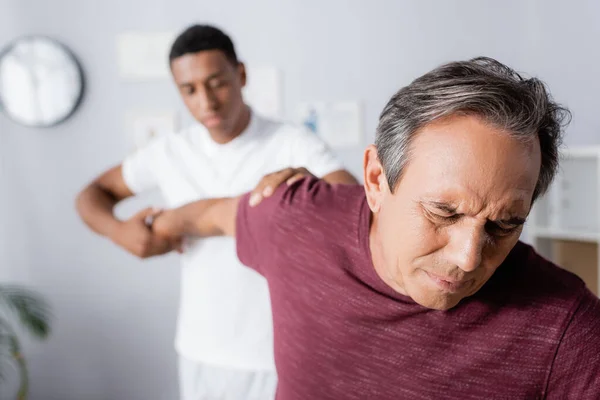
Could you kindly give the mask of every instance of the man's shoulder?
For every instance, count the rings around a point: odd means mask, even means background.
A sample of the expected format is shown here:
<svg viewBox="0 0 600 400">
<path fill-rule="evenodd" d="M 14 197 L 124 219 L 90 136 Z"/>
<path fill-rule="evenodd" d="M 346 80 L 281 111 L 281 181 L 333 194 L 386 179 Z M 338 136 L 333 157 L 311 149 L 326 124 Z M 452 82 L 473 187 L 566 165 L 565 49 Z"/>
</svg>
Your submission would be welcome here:
<svg viewBox="0 0 600 400">
<path fill-rule="evenodd" d="M 239 199 L 236 220 L 236 233 L 238 256 L 243 263 L 258 270 L 276 264 L 296 263 L 288 257 L 300 254 L 311 254 L 319 249 L 321 255 L 339 254 L 349 248 L 358 249 L 359 230 L 367 216 L 365 194 L 361 186 L 355 185 L 329 184 L 322 180 L 310 177 L 299 180 L 290 185 L 283 184 L 270 196 L 254 207 L 249 204 L 249 193 Z"/>
<path fill-rule="evenodd" d="M 317 234 L 325 233 L 331 230 L 354 229 L 357 225 L 360 217 L 365 211 L 364 207 L 366 202 L 363 186 L 357 185 L 330 184 L 321 179 L 311 177 L 307 177 L 297 181 L 290 185 L 284 184 L 277 189 L 274 194 L 264 200 L 256 207 L 256 211 L 248 211 L 255 218 L 268 219 L 273 227 L 288 232 L 302 226 L 304 231 L 310 230 Z M 249 193 L 240 201 L 240 207 L 250 208 L 247 204 Z"/>
<path fill-rule="evenodd" d="M 342 214 L 355 209 L 365 201 L 365 195 L 364 188 L 360 185 L 331 184 L 321 179 L 313 177 L 306 177 L 295 182 L 291 185 L 283 185 L 278 190 L 278 195 L 280 203 L 283 207 L 300 208 L 298 209 L 309 208 L 319 214 L 331 211 L 334 211 Z"/>
<path fill-rule="evenodd" d="M 285 120 L 269 117 L 256 113 L 254 113 L 252 118 L 253 118 L 257 126 L 262 130 L 268 130 L 289 129 L 294 130 L 300 127 Z"/>
</svg>

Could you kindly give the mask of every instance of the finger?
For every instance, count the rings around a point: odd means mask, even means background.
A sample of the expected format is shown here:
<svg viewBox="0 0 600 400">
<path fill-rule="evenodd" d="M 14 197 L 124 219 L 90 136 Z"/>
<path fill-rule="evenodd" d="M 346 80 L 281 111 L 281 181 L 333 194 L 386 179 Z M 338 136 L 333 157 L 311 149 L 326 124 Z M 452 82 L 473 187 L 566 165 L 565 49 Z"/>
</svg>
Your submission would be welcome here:
<svg viewBox="0 0 600 400">
<path fill-rule="evenodd" d="M 301 173 L 297 173 L 297 174 L 288 179 L 286 182 L 288 186 L 293 184 L 295 182 L 303 178 L 308 175 L 306 175 Z"/>
<path fill-rule="evenodd" d="M 144 221 L 145 225 L 149 228 L 153 228 L 152 227 L 156 218 L 164 211 L 160 208 L 155 207 L 151 209 L 151 212 L 144 217 Z"/>
<path fill-rule="evenodd" d="M 263 198 L 263 193 L 269 193 L 269 190 L 267 190 L 270 184 L 271 179 L 269 174 L 263 178 L 255 188 L 252 193 L 249 199 L 249 206 L 253 207 L 260 203 Z"/>
<path fill-rule="evenodd" d="M 262 193 L 261 193 L 263 197 L 268 197 L 272 195 L 274 191 L 273 187 L 276 186 L 277 186 L 277 181 L 270 183 L 263 189 Z"/>
<path fill-rule="evenodd" d="M 140 219 L 142 220 L 146 218 L 148 216 L 153 214 L 154 210 L 154 208 L 150 207 L 146 207 L 148 208 L 145 208 L 136 213 L 132 218 Z"/>
<path fill-rule="evenodd" d="M 291 168 L 287 168 L 287 169 L 280 171 L 269 178 L 269 180 L 262 192 L 262 197 L 268 197 L 272 195 L 277 188 L 289 179 L 297 174 L 299 170 Z"/>
<path fill-rule="evenodd" d="M 181 238 L 174 241 L 173 241 L 172 245 L 175 251 L 176 251 L 180 254 L 182 254 L 184 251 L 183 241 Z"/>
<path fill-rule="evenodd" d="M 308 176 L 306 175 L 314 176 L 311 172 L 304 167 L 299 167 L 301 168 L 296 168 L 296 173 L 303 174 L 301 175 Z"/>
<path fill-rule="evenodd" d="M 310 172 L 310 171 L 303 167 L 296 169 L 296 171 L 297 173 L 302 175 L 303 176 L 316 177 L 315 175 Z"/>
<path fill-rule="evenodd" d="M 252 193 L 249 199 L 249 204 L 252 208 L 253 207 L 259 204 L 262 200 L 262 194 L 260 193 L 255 193 L 257 192 L 253 193 Z"/>
<path fill-rule="evenodd" d="M 262 194 L 265 189 L 269 184 L 270 180 L 270 177 L 274 174 L 269 174 L 264 176 L 252 191 L 252 193 L 249 199 L 249 204 L 250 206 L 254 206 L 258 204 L 262 199 Z"/>
<path fill-rule="evenodd" d="M 155 256 L 165 254 L 171 252 L 173 249 L 172 241 L 167 239 L 161 238 L 157 238 L 155 237 L 151 244 L 151 247 L 148 251 L 149 256 Z"/>
<path fill-rule="evenodd" d="M 178 238 L 176 239 L 172 239 L 170 245 L 172 251 L 176 251 L 177 253 L 182 254 L 184 253 L 183 239 L 182 238 Z"/>
<path fill-rule="evenodd" d="M 255 206 L 261 202 L 263 198 L 271 196 L 274 192 L 277 187 L 278 187 L 285 181 L 296 173 L 295 169 L 291 168 L 287 168 L 277 172 L 267 175 L 262 179 L 253 191 L 250 197 L 249 202 L 250 206 Z"/>
</svg>

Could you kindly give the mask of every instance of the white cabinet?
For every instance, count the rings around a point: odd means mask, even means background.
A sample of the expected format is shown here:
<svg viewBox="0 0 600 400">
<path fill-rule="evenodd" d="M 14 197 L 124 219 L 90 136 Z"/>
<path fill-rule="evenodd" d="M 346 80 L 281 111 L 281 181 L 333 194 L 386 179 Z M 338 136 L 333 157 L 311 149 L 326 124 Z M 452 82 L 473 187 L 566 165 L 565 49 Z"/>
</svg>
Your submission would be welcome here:
<svg viewBox="0 0 600 400">
<path fill-rule="evenodd" d="M 529 217 L 526 229 L 527 239 L 539 253 L 562 267 L 579 275 L 597 296 L 600 292 L 599 254 L 600 229 L 600 147 L 565 148 L 561 153 L 560 169 L 555 181 L 547 193 L 536 201 Z"/>
</svg>

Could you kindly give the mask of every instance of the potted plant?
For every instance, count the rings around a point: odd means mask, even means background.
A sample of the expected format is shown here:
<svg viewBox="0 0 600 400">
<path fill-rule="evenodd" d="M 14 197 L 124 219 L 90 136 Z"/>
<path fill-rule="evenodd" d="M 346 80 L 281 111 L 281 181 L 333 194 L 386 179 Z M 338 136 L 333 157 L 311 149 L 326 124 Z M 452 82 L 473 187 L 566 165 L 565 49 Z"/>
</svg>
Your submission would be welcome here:
<svg viewBox="0 0 600 400">
<path fill-rule="evenodd" d="M 6 379 L 3 368 L 9 363 L 17 367 L 20 379 L 19 389 L 17 395 L 18 400 L 25 400 L 29 389 L 28 372 L 18 335 L 19 330 L 27 331 L 34 337 L 40 339 L 46 338 L 50 332 L 49 320 L 50 314 L 48 305 L 45 300 L 33 291 L 19 286 L 13 285 L 0 284 L 0 380 Z"/>
</svg>

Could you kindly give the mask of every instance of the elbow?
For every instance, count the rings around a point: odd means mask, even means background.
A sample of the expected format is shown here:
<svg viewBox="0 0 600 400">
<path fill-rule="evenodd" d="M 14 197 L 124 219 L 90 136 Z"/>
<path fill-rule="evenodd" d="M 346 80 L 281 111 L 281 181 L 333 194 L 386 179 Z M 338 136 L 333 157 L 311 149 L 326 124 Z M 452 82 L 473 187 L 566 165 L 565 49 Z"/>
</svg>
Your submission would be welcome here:
<svg viewBox="0 0 600 400">
<path fill-rule="evenodd" d="M 93 205 L 94 199 L 96 195 L 96 190 L 99 188 L 96 182 L 92 182 L 84 187 L 80 192 L 76 195 L 74 203 L 75 209 L 78 214 L 81 218 L 85 218 L 88 211 Z"/>
<path fill-rule="evenodd" d="M 86 188 L 80 191 L 75 198 L 74 205 L 76 211 L 81 218 L 82 218 L 85 207 L 85 196 L 87 188 L 86 186 Z"/>
</svg>

